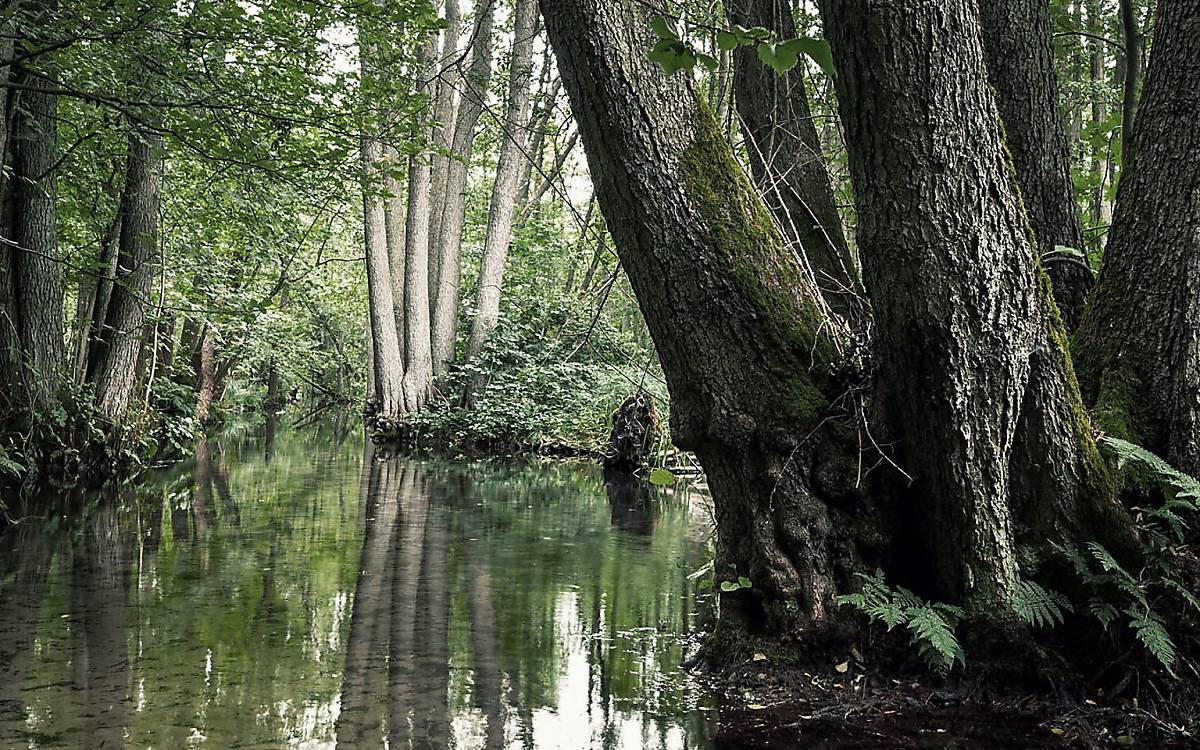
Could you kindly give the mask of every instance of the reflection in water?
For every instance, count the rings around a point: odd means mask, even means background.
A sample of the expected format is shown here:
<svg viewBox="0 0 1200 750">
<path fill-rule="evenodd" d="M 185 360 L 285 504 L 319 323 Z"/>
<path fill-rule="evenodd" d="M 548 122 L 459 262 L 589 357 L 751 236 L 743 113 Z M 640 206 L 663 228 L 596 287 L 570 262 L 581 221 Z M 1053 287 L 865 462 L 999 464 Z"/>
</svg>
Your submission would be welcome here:
<svg viewBox="0 0 1200 750">
<path fill-rule="evenodd" d="M 72 511 L 29 519 L 0 541 L 0 747 L 63 748 L 301 747 L 316 748 L 705 748 L 714 727 L 704 694 L 679 671 L 697 602 L 687 573 L 703 564 L 707 553 L 697 500 L 619 481 L 583 464 L 464 464 L 408 460 L 346 436 L 282 431 L 262 439 L 209 440 L 198 444 L 194 461 L 115 496 L 76 498 Z"/>
</svg>

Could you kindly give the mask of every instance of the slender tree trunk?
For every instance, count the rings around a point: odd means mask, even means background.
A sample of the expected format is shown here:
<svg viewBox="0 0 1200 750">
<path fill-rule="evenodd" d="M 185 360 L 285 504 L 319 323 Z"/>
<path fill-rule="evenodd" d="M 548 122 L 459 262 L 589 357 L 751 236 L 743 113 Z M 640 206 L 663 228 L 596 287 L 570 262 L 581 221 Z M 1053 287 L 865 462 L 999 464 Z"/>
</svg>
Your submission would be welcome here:
<svg viewBox="0 0 1200 750">
<path fill-rule="evenodd" d="M 1125 59 L 1126 63 L 1124 81 L 1122 107 L 1122 167 L 1127 168 L 1132 164 L 1135 148 L 1135 126 L 1139 92 L 1142 81 L 1142 58 L 1144 38 L 1139 25 L 1136 0 L 1119 0 L 1119 13 L 1122 26 Z"/>
<path fill-rule="evenodd" d="M 761 62 L 754 47 L 739 47 L 734 54 L 734 91 L 754 180 L 787 238 L 797 244 L 826 300 L 834 311 L 848 319 L 861 320 L 864 294 L 857 267 L 847 245 L 808 100 L 801 66 L 782 76 Z M 729 22 L 749 28 L 762 26 L 776 32 L 782 40 L 797 37 L 790 4 L 772 0 L 726 0 Z"/>
<path fill-rule="evenodd" d="M 405 360 L 404 393 L 409 409 L 419 411 L 433 394 L 433 365 L 430 315 L 429 280 L 432 173 L 430 152 L 426 149 L 409 158 L 405 266 Z M 432 96 L 437 70 L 438 35 L 430 34 L 417 57 L 421 69 L 419 93 Z M 430 134 L 427 130 L 420 135 L 422 140 Z"/>
<path fill-rule="evenodd" d="M 464 81 L 465 85 L 454 129 L 453 155 L 448 164 L 442 230 L 438 235 L 438 291 L 432 325 L 432 349 L 434 372 L 439 377 L 447 372 L 454 359 L 460 294 L 461 264 L 461 246 L 465 216 L 467 179 L 479 119 L 483 111 L 492 74 L 491 62 L 493 38 L 495 0 L 485 0 L 476 10 L 477 16 L 473 37 L 470 66 Z"/>
<path fill-rule="evenodd" d="M 1194 475 L 1200 474 L 1200 117 L 1200 0 L 1162 0 L 1159 4 L 1148 77 L 1132 136 L 1136 159 L 1126 167 L 1120 185 L 1115 217 L 1096 293 L 1076 340 L 1081 386 L 1088 401 L 1094 403 L 1102 430 L 1139 443 Z"/>
<path fill-rule="evenodd" d="M 477 359 L 498 323 L 502 280 L 512 233 L 521 166 L 525 158 L 526 130 L 530 115 L 530 88 L 533 45 L 538 12 L 535 0 L 517 0 L 514 12 L 514 42 L 509 73 L 508 97 L 503 127 L 505 136 L 502 142 L 489 212 L 488 227 L 481 264 L 476 301 L 476 315 L 473 321 L 467 349 L 467 360 Z M 469 403 L 482 382 L 477 379 L 468 384 L 464 399 Z"/>
<path fill-rule="evenodd" d="M 388 145 L 384 150 L 389 166 L 385 180 L 387 195 L 385 203 L 385 225 L 387 249 L 390 271 L 394 315 L 401 363 L 403 364 L 406 352 L 405 288 L 406 268 L 406 224 L 407 204 L 403 182 L 396 174 L 400 167 L 402 160 L 396 149 Z"/>
<path fill-rule="evenodd" d="M 1092 121 L 1094 127 L 1099 128 L 1107 117 L 1107 104 L 1105 94 L 1105 88 L 1107 84 L 1105 43 L 1100 38 L 1090 38 L 1088 42 L 1090 69 Z M 1098 225 L 1107 225 L 1111 223 L 1111 205 L 1106 196 L 1106 186 L 1111 169 L 1111 163 L 1102 150 L 1094 149 L 1095 153 L 1092 162 L 1092 176 L 1096 183 L 1090 198 L 1090 211 L 1093 222 Z M 1087 7 L 1089 31 L 1098 37 L 1102 37 L 1104 32 L 1103 17 L 1100 0 L 1089 0 Z"/>
<path fill-rule="evenodd" d="M 1004 142 L 1010 152 L 1026 214 L 1037 241 L 1037 250 L 1046 260 L 1046 268 L 1053 285 L 1054 297 L 1069 331 L 1077 326 L 1094 280 L 1086 260 L 1069 254 L 1054 253 L 1056 245 L 1086 251 L 1077 208 L 1065 125 L 1061 116 L 1052 44 L 1050 10 L 1048 0 L 979 0 L 978 5 L 987 70 L 1004 126 Z"/>
<path fill-rule="evenodd" d="M 1127 519 L 1116 531 L 1106 524 L 1123 522 L 1110 492 L 1103 492 L 1106 477 L 1075 387 L 1065 335 L 1039 264 L 1004 148 L 1001 123 L 988 81 L 975 0 L 928 0 L 884 4 L 864 0 L 826 1 L 822 8 L 837 70 L 838 96 L 854 181 L 865 282 L 875 316 L 873 346 L 876 385 L 887 426 L 900 443 L 898 460 L 913 476 L 911 494 L 922 531 L 916 552 L 929 560 L 938 598 L 967 605 L 974 615 L 1003 623 L 1011 613 L 1018 579 L 1017 543 L 1044 549 L 1048 539 L 1105 539 L 1130 531 Z M 923 44 L 893 45 L 884 59 L 874 52 L 882 39 L 921 39 Z"/>
<path fill-rule="evenodd" d="M 400 340 L 404 332 L 397 326 L 392 267 L 389 255 L 387 198 L 379 193 L 390 186 L 380 171 L 384 155 L 376 130 L 378 122 L 364 122 L 361 140 L 363 180 L 364 238 L 369 300 L 370 332 L 369 340 L 372 346 L 372 377 L 374 381 L 374 397 L 379 407 L 376 424 L 389 428 L 408 411 L 403 388 L 404 370 Z M 360 29 L 360 51 L 362 79 L 369 86 L 378 74 L 371 48 Z"/>
<path fill-rule="evenodd" d="M 434 149 L 431 159 L 429 249 L 429 289 L 430 317 L 432 321 L 436 309 L 440 267 L 438 255 L 441 248 L 440 236 L 444 228 L 448 186 L 447 182 L 452 149 L 455 138 L 456 108 L 455 98 L 462 85 L 461 66 L 457 62 L 461 31 L 461 18 L 458 0 L 445 0 L 444 13 L 447 25 L 443 32 L 440 58 L 435 62 L 438 75 L 437 92 L 432 111 L 432 142 Z"/>
<path fill-rule="evenodd" d="M 86 281 L 81 279 L 79 296 L 79 335 L 75 355 L 74 377 L 77 383 L 85 383 L 89 369 L 89 353 L 94 347 L 103 327 L 112 290 L 112 282 L 116 275 L 121 224 L 121 213 L 118 202 L 118 209 L 101 241 L 93 276 L 89 276 Z"/>
<path fill-rule="evenodd" d="M 870 526 L 873 515 L 853 489 L 853 463 L 831 459 L 818 483 L 811 478 L 817 454 L 823 455 L 837 439 L 827 420 L 828 395 L 840 391 L 831 374 L 839 355 L 833 322 L 821 313 L 820 293 L 784 239 L 693 85 L 683 77 L 668 80 L 644 52 L 654 43 L 647 36 L 649 18 L 638 0 L 541 0 L 546 26 L 585 146 L 600 205 L 658 351 L 672 396 L 671 429 L 676 446 L 697 452 L 713 491 L 718 537 L 716 570 L 749 577 L 754 588 L 722 595 L 722 621 L 771 631 L 829 624 L 835 614 L 833 595 L 858 567 L 854 538 Z M 836 510 L 823 499 L 835 494 L 842 500 Z"/>
<path fill-rule="evenodd" d="M 126 176 L 121 202 L 121 230 L 118 261 L 95 367 L 96 404 L 100 413 L 110 421 L 118 422 L 126 412 L 136 382 L 138 357 L 144 340 L 147 311 L 158 253 L 158 218 L 163 157 L 162 136 L 147 127 L 135 127 L 130 135 Z"/>
<path fill-rule="evenodd" d="M 518 211 L 522 211 L 530 202 L 529 197 L 535 180 L 534 175 L 535 167 L 539 167 L 536 182 L 541 183 L 545 176 L 552 174 L 552 170 L 541 171 L 541 167 L 546 138 L 553 124 L 553 118 L 561 87 L 561 78 L 554 80 L 548 89 L 543 85 L 539 86 L 527 131 L 531 137 L 522 165 L 519 182 L 517 203 Z M 547 62 L 543 72 L 543 84 L 549 75 L 549 66 Z M 522 219 L 517 219 L 518 225 Z"/>
<path fill-rule="evenodd" d="M 205 324 L 201 332 L 196 361 L 196 383 L 197 403 L 194 417 L 201 426 L 207 424 L 211 418 L 212 410 L 216 395 L 217 383 L 215 357 L 215 336 L 210 325 Z"/>
<path fill-rule="evenodd" d="M 58 245 L 57 182 L 57 96 L 49 91 L 50 85 L 33 70 L 17 67 L 17 80 L 29 89 L 21 92 L 19 108 L 14 118 L 13 146 L 14 154 L 12 237 L 16 244 L 12 251 L 14 273 L 12 280 L 19 338 L 29 391 L 42 406 L 48 404 L 63 372 L 64 357 L 62 271 Z"/>
</svg>

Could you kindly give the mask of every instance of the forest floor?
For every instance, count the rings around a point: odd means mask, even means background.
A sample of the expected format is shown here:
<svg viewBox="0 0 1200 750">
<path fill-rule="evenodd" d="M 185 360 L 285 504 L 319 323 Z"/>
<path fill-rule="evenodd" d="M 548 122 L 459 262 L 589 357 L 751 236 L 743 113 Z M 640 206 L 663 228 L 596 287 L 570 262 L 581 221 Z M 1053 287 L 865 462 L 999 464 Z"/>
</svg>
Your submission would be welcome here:
<svg viewBox="0 0 1200 750">
<path fill-rule="evenodd" d="M 820 750 L 900 749 L 1049 748 L 1079 749 L 1132 747 L 1155 748 L 1199 748 L 1198 728 L 1174 726 L 1129 702 L 1114 708 L 1086 699 L 1079 701 L 989 685 L 917 676 L 899 679 L 863 670 L 853 657 L 818 668 L 777 667 L 759 656 L 702 677 L 716 697 L 721 723 L 715 746 L 720 750 L 771 748 L 814 748 Z"/>
</svg>

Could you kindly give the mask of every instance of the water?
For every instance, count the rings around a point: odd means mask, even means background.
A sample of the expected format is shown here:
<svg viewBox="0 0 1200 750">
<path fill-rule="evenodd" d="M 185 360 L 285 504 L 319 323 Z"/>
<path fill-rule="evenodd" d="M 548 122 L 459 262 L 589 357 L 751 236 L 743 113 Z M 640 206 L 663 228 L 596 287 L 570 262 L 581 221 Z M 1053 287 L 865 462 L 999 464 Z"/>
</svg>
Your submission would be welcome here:
<svg viewBox="0 0 1200 750">
<path fill-rule="evenodd" d="M 296 431 L 267 441 L 249 439 L 202 442 L 193 461 L 106 496 L 52 498 L 57 511 L 27 520 L 0 539 L 0 748 L 46 748 L 571 748 L 709 748 L 716 721 L 707 696 L 678 667 L 694 645 L 686 636 L 708 604 L 686 575 L 707 561 L 708 511 L 699 495 L 609 483 L 595 466 L 558 463 L 472 463 L 384 458 L 359 437 Z"/>
</svg>

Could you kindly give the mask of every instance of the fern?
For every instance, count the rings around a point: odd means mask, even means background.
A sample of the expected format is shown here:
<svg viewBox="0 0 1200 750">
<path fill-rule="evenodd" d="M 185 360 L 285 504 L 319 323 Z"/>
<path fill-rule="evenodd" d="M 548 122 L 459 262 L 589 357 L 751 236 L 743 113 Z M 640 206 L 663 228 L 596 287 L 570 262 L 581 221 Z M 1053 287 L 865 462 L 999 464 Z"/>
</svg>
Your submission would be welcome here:
<svg viewBox="0 0 1200 750">
<path fill-rule="evenodd" d="M 883 622 L 889 632 L 903 624 L 909 632 L 910 641 L 927 664 L 939 673 L 947 673 L 956 664 L 965 665 L 965 655 L 954 632 L 964 615 L 963 609 L 944 603 L 929 603 L 903 587 L 892 587 L 887 583 L 881 570 L 876 570 L 874 575 L 858 574 L 864 584 L 859 592 L 840 596 L 836 599 L 839 605 L 852 607 L 866 615 L 871 623 Z"/>
<path fill-rule="evenodd" d="M 1133 464 L 1143 473 L 1157 481 L 1169 497 L 1186 501 L 1192 510 L 1200 510 L 1200 481 L 1180 471 L 1155 454 L 1136 444 L 1108 436 L 1102 436 L 1099 441 L 1100 445 L 1108 450 L 1116 457 L 1119 469 L 1123 469 Z"/>
<path fill-rule="evenodd" d="M 1160 618 L 1153 611 L 1129 607 L 1126 612 L 1130 619 L 1130 625 L 1139 641 L 1143 643 L 1153 656 L 1174 676 L 1175 646 Z"/>
<path fill-rule="evenodd" d="M 1036 628 L 1047 628 L 1063 624 L 1066 612 L 1073 611 L 1070 602 L 1061 594 L 1046 589 L 1032 581 L 1018 581 L 1014 603 L 1014 610 L 1018 617 L 1028 624 Z"/>
</svg>

